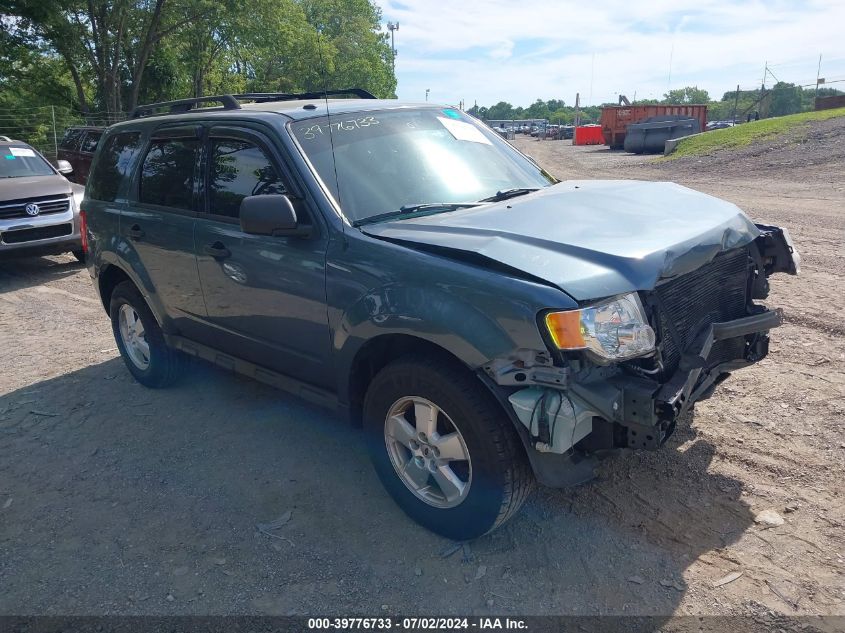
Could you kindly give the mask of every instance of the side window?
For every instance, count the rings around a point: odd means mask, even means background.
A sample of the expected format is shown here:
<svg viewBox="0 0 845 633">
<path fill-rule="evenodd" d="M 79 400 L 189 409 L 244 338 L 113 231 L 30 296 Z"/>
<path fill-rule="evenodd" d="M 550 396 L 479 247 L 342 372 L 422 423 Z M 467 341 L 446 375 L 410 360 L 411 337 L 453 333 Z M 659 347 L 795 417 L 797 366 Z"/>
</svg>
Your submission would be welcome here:
<svg viewBox="0 0 845 633">
<path fill-rule="evenodd" d="M 60 143 L 60 147 L 64 149 L 71 150 L 76 148 L 83 132 L 81 129 L 69 128 L 64 134 Z"/>
<path fill-rule="evenodd" d="M 87 194 L 89 198 L 105 201 L 115 201 L 122 180 L 130 176 L 133 158 L 139 150 L 140 142 L 140 132 L 126 132 L 116 134 L 108 138 L 100 152 L 93 171 L 89 176 Z"/>
<path fill-rule="evenodd" d="M 94 153 L 103 132 L 95 131 L 88 131 L 82 143 L 81 147 L 81 151 L 87 153 Z"/>
<path fill-rule="evenodd" d="M 144 160 L 141 171 L 139 201 L 143 203 L 187 210 L 193 210 L 194 174 L 200 148 L 200 141 L 196 139 L 153 139 Z"/>
<path fill-rule="evenodd" d="M 240 204 L 244 197 L 257 195 L 284 194 L 286 190 L 279 172 L 265 152 L 255 144 L 247 141 L 228 139 L 212 139 L 211 145 L 210 164 L 209 193 L 210 205 L 209 212 L 214 215 L 237 218 L 239 213 Z"/>
</svg>

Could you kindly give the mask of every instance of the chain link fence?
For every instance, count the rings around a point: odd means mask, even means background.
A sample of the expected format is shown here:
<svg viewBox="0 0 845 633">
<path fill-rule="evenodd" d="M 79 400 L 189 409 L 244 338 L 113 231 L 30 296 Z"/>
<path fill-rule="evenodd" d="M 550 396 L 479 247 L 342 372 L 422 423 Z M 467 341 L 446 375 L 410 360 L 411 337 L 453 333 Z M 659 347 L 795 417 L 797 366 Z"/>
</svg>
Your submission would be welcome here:
<svg viewBox="0 0 845 633">
<path fill-rule="evenodd" d="M 27 143 L 35 148 L 50 160 L 55 160 L 60 142 L 67 127 L 86 125 L 91 126 L 106 126 L 123 120 L 127 117 L 127 113 L 116 113 L 96 112 L 84 113 L 62 106 L 43 106 L 39 107 L 0 110 L 0 135 Z"/>
</svg>

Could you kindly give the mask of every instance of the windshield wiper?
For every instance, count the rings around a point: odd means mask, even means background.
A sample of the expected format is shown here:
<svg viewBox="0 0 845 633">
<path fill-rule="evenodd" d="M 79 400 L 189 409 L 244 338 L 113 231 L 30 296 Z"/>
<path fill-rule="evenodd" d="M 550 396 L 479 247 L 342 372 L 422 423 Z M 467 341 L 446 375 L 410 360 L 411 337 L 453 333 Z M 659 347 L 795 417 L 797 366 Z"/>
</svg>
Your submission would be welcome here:
<svg viewBox="0 0 845 633">
<path fill-rule="evenodd" d="M 404 205 L 397 210 L 379 214 L 357 220 L 353 222 L 353 226 L 357 227 L 362 225 L 379 222 L 384 220 L 397 218 L 423 211 L 449 211 L 478 206 L 478 203 L 472 202 L 468 202 L 450 203 L 442 202 L 440 203 L 424 203 L 409 205 Z"/>
<path fill-rule="evenodd" d="M 540 188 L 512 188 L 499 191 L 493 196 L 481 200 L 478 202 L 496 202 L 531 193 L 538 190 Z"/>
</svg>

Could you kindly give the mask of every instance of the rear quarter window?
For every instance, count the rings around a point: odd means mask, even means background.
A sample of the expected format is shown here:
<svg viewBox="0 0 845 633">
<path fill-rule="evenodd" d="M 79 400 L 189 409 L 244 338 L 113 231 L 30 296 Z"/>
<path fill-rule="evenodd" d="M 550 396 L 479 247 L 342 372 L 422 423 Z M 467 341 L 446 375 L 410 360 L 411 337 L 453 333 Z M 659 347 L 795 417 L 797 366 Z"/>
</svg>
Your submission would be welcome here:
<svg viewBox="0 0 845 633">
<path fill-rule="evenodd" d="M 88 179 L 87 197 L 103 201 L 115 201 L 122 181 L 130 176 L 132 165 L 140 147 L 140 132 L 127 132 L 112 135 L 105 142 L 100 152 L 93 170 Z"/>
</svg>

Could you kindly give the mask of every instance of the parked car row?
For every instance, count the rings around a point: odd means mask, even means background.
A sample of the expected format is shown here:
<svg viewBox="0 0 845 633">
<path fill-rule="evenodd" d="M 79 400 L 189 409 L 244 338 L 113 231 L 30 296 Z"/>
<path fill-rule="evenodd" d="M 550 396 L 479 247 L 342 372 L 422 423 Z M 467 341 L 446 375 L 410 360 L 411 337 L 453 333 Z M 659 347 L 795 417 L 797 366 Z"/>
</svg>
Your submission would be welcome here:
<svg viewBox="0 0 845 633">
<path fill-rule="evenodd" d="M 722 129 L 735 126 L 737 124 L 733 121 L 716 120 L 714 121 L 710 121 L 706 123 L 705 130 L 708 131 L 718 129 Z"/>
</svg>

